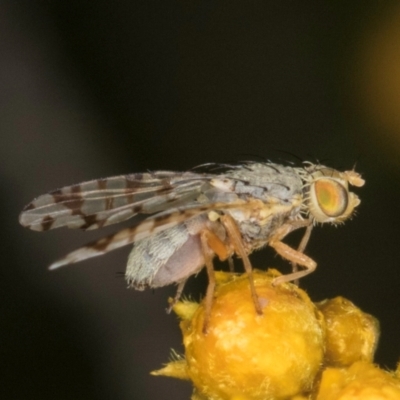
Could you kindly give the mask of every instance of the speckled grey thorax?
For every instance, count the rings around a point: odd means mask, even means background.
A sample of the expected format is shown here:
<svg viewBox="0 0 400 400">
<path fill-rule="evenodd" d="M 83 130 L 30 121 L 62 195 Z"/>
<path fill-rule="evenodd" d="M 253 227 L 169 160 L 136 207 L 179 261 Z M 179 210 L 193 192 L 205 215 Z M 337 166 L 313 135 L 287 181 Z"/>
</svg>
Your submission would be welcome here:
<svg viewBox="0 0 400 400">
<path fill-rule="evenodd" d="M 238 224 L 240 230 L 244 241 L 252 244 L 253 249 L 265 245 L 269 238 L 273 235 L 275 230 L 289 219 L 299 217 L 300 205 L 299 199 L 302 199 L 302 191 L 303 183 L 297 171 L 291 167 L 274 164 L 255 163 L 229 172 L 224 176 L 235 180 L 233 191 L 238 197 L 245 200 L 252 199 L 258 199 L 265 203 L 266 208 L 271 207 L 271 215 L 267 220 L 261 221 L 256 218 L 246 218 L 238 219 L 237 213 L 231 213 Z"/>
<path fill-rule="evenodd" d="M 227 172 L 226 177 L 230 177 L 237 180 L 234 191 L 239 195 L 248 196 L 259 199 L 268 203 L 272 198 L 277 199 L 284 204 L 292 201 L 294 196 L 302 193 L 302 181 L 297 171 L 292 167 L 275 164 L 256 163 L 247 165 L 238 169 Z"/>
</svg>

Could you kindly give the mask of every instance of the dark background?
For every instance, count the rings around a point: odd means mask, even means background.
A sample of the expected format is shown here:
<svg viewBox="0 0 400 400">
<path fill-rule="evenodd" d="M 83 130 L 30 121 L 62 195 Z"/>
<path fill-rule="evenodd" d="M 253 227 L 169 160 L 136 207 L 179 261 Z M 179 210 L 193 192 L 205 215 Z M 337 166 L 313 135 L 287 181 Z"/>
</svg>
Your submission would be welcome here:
<svg viewBox="0 0 400 400">
<path fill-rule="evenodd" d="M 51 273 L 45 267 L 74 248 L 100 236 L 104 232 L 56 231 L 40 234 L 23 229 L 18 223 L 18 213 L 33 197 L 60 186 L 123 173 L 160 169 L 183 170 L 204 162 L 247 159 L 254 155 L 279 160 L 297 161 L 282 150 L 311 161 L 319 160 L 336 168 L 351 169 L 355 162 L 368 183 L 357 192 L 362 200 L 356 218 L 337 228 L 328 226 L 315 229 L 307 253 L 318 262 L 318 270 L 301 283 L 314 300 L 343 295 L 381 321 L 382 336 L 375 360 L 383 367 L 394 368 L 400 356 L 399 258 L 400 130 L 400 7 L 389 1 L 167 1 L 1 1 L 0 9 L 0 165 L 2 238 L 0 291 L 1 399 L 188 399 L 191 391 L 189 383 L 148 375 L 169 360 L 170 347 L 182 352 L 180 334 L 175 315 L 165 315 L 166 299 L 175 292 L 173 287 L 147 292 L 130 291 L 118 273 L 124 271 L 127 249 Z M 274 266 L 288 272 L 288 264 L 267 249 L 251 257 L 256 267 Z M 202 275 L 187 288 L 196 295 L 205 289 L 206 281 Z"/>
</svg>

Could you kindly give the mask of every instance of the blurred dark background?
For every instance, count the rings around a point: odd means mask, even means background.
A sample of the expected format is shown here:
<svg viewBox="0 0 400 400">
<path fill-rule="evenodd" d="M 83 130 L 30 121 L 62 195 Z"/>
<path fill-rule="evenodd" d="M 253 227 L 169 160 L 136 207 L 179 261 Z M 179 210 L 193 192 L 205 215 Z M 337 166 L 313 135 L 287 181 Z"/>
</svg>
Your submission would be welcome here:
<svg viewBox="0 0 400 400">
<path fill-rule="evenodd" d="M 150 169 L 184 170 L 203 162 L 240 160 L 258 156 L 276 160 L 297 161 L 283 150 L 306 160 L 318 160 L 336 168 L 351 169 L 355 163 L 367 182 L 358 192 L 362 200 L 357 217 L 338 228 L 326 227 L 315 229 L 307 253 L 318 262 L 318 270 L 301 283 L 315 301 L 342 295 L 381 321 L 382 334 L 375 361 L 384 367 L 394 368 L 400 356 L 399 258 L 400 192 L 400 8 L 398 2 L 354 1 L 148 1 L 20 1 L 2 0 L 0 7 L 0 161 L 2 241 L 0 353 L 1 371 L 0 398 L 5 399 L 188 399 L 192 390 L 188 383 L 148 375 L 169 360 L 170 348 L 183 352 L 176 316 L 165 314 L 167 298 L 174 293 L 174 287 L 144 292 L 129 291 L 119 273 L 124 271 L 128 249 L 50 273 L 46 266 L 69 251 L 105 233 L 61 230 L 40 234 L 23 229 L 18 223 L 18 213 L 33 197 L 55 188 L 85 180 Z M 262 268 L 273 266 L 287 272 L 288 264 L 268 249 L 253 255 L 253 265 Z M 203 275 L 192 281 L 187 290 L 197 296 L 204 290 L 207 281 Z"/>
</svg>

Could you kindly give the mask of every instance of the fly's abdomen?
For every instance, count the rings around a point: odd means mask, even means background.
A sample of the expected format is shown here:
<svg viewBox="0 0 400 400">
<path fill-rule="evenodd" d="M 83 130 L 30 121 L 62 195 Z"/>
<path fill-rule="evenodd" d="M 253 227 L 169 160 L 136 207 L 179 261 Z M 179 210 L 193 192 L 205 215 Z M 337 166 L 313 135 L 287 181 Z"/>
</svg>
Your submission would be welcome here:
<svg viewBox="0 0 400 400">
<path fill-rule="evenodd" d="M 185 280 L 190 276 L 198 272 L 204 266 L 204 259 L 201 247 L 200 237 L 197 230 L 193 231 L 184 223 L 141 240 L 136 243 L 129 256 L 126 272 L 126 278 L 130 286 L 139 289 L 143 289 L 147 287 L 160 287 Z"/>
</svg>

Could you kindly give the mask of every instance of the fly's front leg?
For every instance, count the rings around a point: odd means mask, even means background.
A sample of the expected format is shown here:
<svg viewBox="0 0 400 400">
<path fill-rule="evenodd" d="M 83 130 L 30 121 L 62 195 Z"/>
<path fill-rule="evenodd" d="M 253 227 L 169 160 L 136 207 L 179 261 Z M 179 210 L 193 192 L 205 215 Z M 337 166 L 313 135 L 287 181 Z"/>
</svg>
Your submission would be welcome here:
<svg viewBox="0 0 400 400">
<path fill-rule="evenodd" d="M 236 223 L 230 215 L 222 215 L 220 219 L 226 230 L 230 241 L 237 255 L 242 258 L 245 270 L 248 275 L 251 293 L 251 294 L 257 314 L 262 315 L 262 309 L 255 289 L 253 276 L 252 271 L 252 266 L 245 249 L 243 243 L 242 237 Z"/>
<path fill-rule="evenodd" d="M 311 219 L 307 221 L 309 223 L 304 234 L 300 243 L 297 249 L 298 252 L 303 253 L 308 243 L 313 228 L 313 224 Z M 297 273 L 298 269 L 297 263 L 293 262 L 292 263 L 292 273 Z M 298 287 L 299 283 L 299 280 L 298 278 L 294 280 L 294 282 Z"/>
<path fill-rule="evenodd" d="M 299 247 L 300 249 L 307 244 L 312 228 L 309 220 L 304 220 L 302 221 L 293 221 L 292 223 L 281 226 L 267 244 L 274 248 L 276 252 L 289 261 L 296 265 L 300 265 L 306 268 L 305 270 L 295 272 L 275 278 L 273 281 L 273 285 L 277 285 L 286 282 L 288 282 L 299 279 L 313 272 L 317 265 L 315 261 L 300 251 L 294 249 L 282 242 L 283 238 L 292 231 L 304 227 L 308 227 Z"/>
</svg>

